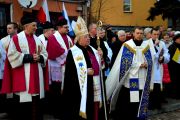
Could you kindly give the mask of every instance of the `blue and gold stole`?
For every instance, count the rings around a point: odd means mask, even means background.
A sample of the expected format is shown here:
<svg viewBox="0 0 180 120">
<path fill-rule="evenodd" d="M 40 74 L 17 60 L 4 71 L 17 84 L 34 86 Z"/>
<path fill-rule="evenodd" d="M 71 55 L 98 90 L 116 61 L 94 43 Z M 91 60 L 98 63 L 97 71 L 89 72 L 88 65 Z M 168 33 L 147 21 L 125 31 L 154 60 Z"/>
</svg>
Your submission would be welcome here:
<svg viewBox="0 0 180 120">
<path fill-rule="evenodd" d="M 149 44 L 143 51 L 145 57 L 147 61 L 148 66 L 147 69 L 147 73 L 145 85 L 143 90 L 140 103 L 139 107 L 138 116 L 140 119 L 144 119 L 147 118 L 148 112 L 148 110 L 149 97 L 150 89 L 151 76 L 152 70 L 152 65 L 153 65 L 151 53 L 149 47 L 150 49 Z"/>
<path fill-rule="evenodd" d="M 126 72 L 128 71 L 132 64 L 133 58 L 133 57 L 136 52 L 133 48 L 128 45 L 129 44 L 124 43 L 124 46 L 121 59 L 120 68 L 120 72 L 119 81 L 123 78 Z"/>
<path fill-rule="evenodd" d="M 112 95 L 109 96 L 110 102 L 110 111 L 111 111 L 115 110 L 118 97 L 120 90 L 123 84 L 125 79 L 124 79 L 126 76 L 132 64 L 134 55 L 136 51 L 126 43 L 124 43 L 122 49 L 121 58 L 117 60 L 120 60 L 119 72 L 118 76 L 119 74 L 119 80 L 117 81 L 120 81 L 116 83 L 116 86 L 113 86 L 116 88 L 112 91 Z M 112 72 L 111 70 L 110 75 Z"/>
</svg>

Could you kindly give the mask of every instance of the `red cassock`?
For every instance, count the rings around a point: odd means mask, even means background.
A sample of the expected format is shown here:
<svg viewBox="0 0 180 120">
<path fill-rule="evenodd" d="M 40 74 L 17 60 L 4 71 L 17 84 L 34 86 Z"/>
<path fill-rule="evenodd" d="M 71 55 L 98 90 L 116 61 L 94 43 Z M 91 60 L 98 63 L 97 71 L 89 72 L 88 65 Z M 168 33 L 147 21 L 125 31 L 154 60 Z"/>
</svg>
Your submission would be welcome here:
<svg viewBox="0 0 180 120">
<path fill-rule="evenodd" d="M 6 56 L 5 65 L 4 74 L 3 78 L 2 85 L 1 93 L 5 93 L 3 94 L 9 93 L 13 93 L 26 91 L 26 84 L 25 73 L 24 64 L 18 67 L 12 68 L 7 57 Z M 36 94 L 40 93 L 39 80 L 39 74 L 38 63 L 30 63 L 30 74 L 29 89 L 28 93 L 31 94 Z M 29 50 L 29 54 L 31 54 L 35 53 L 36 49 L 36 44 L 34 38 L 27 35 L 26 36 L 28 42 Z M 49 88 L 49 84 L 48 67 L 48 62 L 45 63 L 47 63 L 45 68 L 43 68 L 44 86 L 44 90 L 48 90 Z M 21 49 L 19 44 L 17 35 L 16 34 L 13 38 L 13 41 L 18 52 L 22 53 Z"/>
<path fill-rule="evenodd" d="M 64 48 L 60 46 L 60 45 L 57 41 L 54 35 L 51 35 L 48 39 L 47 49 L 48 55 L 48 59 L 55 60 L 55 59 L 63 54 L 64 54 L 65 50 Z M 62 36 L 63 39 L 65 43 L 67 48 L 69 48 L 68 44 L 68 40 L 66 36 Z"/>
</svg>

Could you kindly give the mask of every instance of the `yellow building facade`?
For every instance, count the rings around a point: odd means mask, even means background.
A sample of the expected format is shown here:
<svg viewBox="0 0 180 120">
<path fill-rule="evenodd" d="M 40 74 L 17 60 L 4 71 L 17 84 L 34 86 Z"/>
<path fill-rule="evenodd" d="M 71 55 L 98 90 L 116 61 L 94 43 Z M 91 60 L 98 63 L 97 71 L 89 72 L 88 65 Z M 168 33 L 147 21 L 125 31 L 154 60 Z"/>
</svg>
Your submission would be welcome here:
<svg viewBox="0 0 180 120">
<path fill-rule="evenodd" d="M 148 10 L 149 12 L 150 7 L 154 7 L 153 6 L 156 1 L 157 0 L 93 0 L 91 5 L 90 14 L 90 19 L 93 21 L 99 20 L 103 21 L 104 24 L 110 24 L 113 26 L 150 26 L 154 27 L 157 26 L 162 25 L 167 28 L 168 22 L 167 20 L 163 21 L 161 17 L 162 16 L 155 17 L 157 18 L 153 21 L 147 21 L 146 18 L 147 18 L 149 14 Z"/>
</svg>

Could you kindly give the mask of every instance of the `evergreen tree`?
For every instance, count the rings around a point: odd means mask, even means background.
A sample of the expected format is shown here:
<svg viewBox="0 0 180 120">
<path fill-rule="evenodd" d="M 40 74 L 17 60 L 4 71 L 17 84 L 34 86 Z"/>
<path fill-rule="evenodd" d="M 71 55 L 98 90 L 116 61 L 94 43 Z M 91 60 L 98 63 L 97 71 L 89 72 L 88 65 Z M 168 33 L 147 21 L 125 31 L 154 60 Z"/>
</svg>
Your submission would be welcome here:
<svg viewBox="0 0 180 120">
<path fill-rule="evenodd" d="M 153 21 L 155 18 L 157 16 L 161 15 L 163 20 L 168 19 L 172 19 L 173 28 L 176 28 L 178 18 L 179 20 L 180 18 L 180 0 L 156 0 L 158 1 L 154 3 L 154 7 L 151 7 L 149 11 L 150 15 L 147 18 L 147 20 L 149 20 Z"/>
</svg>

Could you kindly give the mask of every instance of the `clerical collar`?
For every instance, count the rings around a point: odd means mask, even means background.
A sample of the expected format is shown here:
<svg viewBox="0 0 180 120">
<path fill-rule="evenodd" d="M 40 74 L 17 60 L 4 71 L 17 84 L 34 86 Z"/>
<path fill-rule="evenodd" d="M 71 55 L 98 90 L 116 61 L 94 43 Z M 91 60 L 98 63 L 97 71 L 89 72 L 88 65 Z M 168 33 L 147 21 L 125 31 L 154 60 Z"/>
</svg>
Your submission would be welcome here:
<svg viewBox="0 0 180 120">
<path fill-rule="evenodd" d="M 141 45 L 143 41 L 144 40 L 139 40 L 133 39 L 134 42 L 136 46 L 141 46 Z"/>
<path fill-rule="evenodd" d="M 155 45 L 155 41 L 157 40 L 153 40 L 152 38 L 152 40 Z"/>
<path fill-rule="evenodd" d="M 17 34 L 13 34 L 13 35 L 9 35 L 11 39 L 14 35 L 16 35 Z"/>
<path fill-rule="evenodd" d="M 45 36 L 45 40 L 48 40 L 47 36 L 46 38 Z"/>
</svg>

